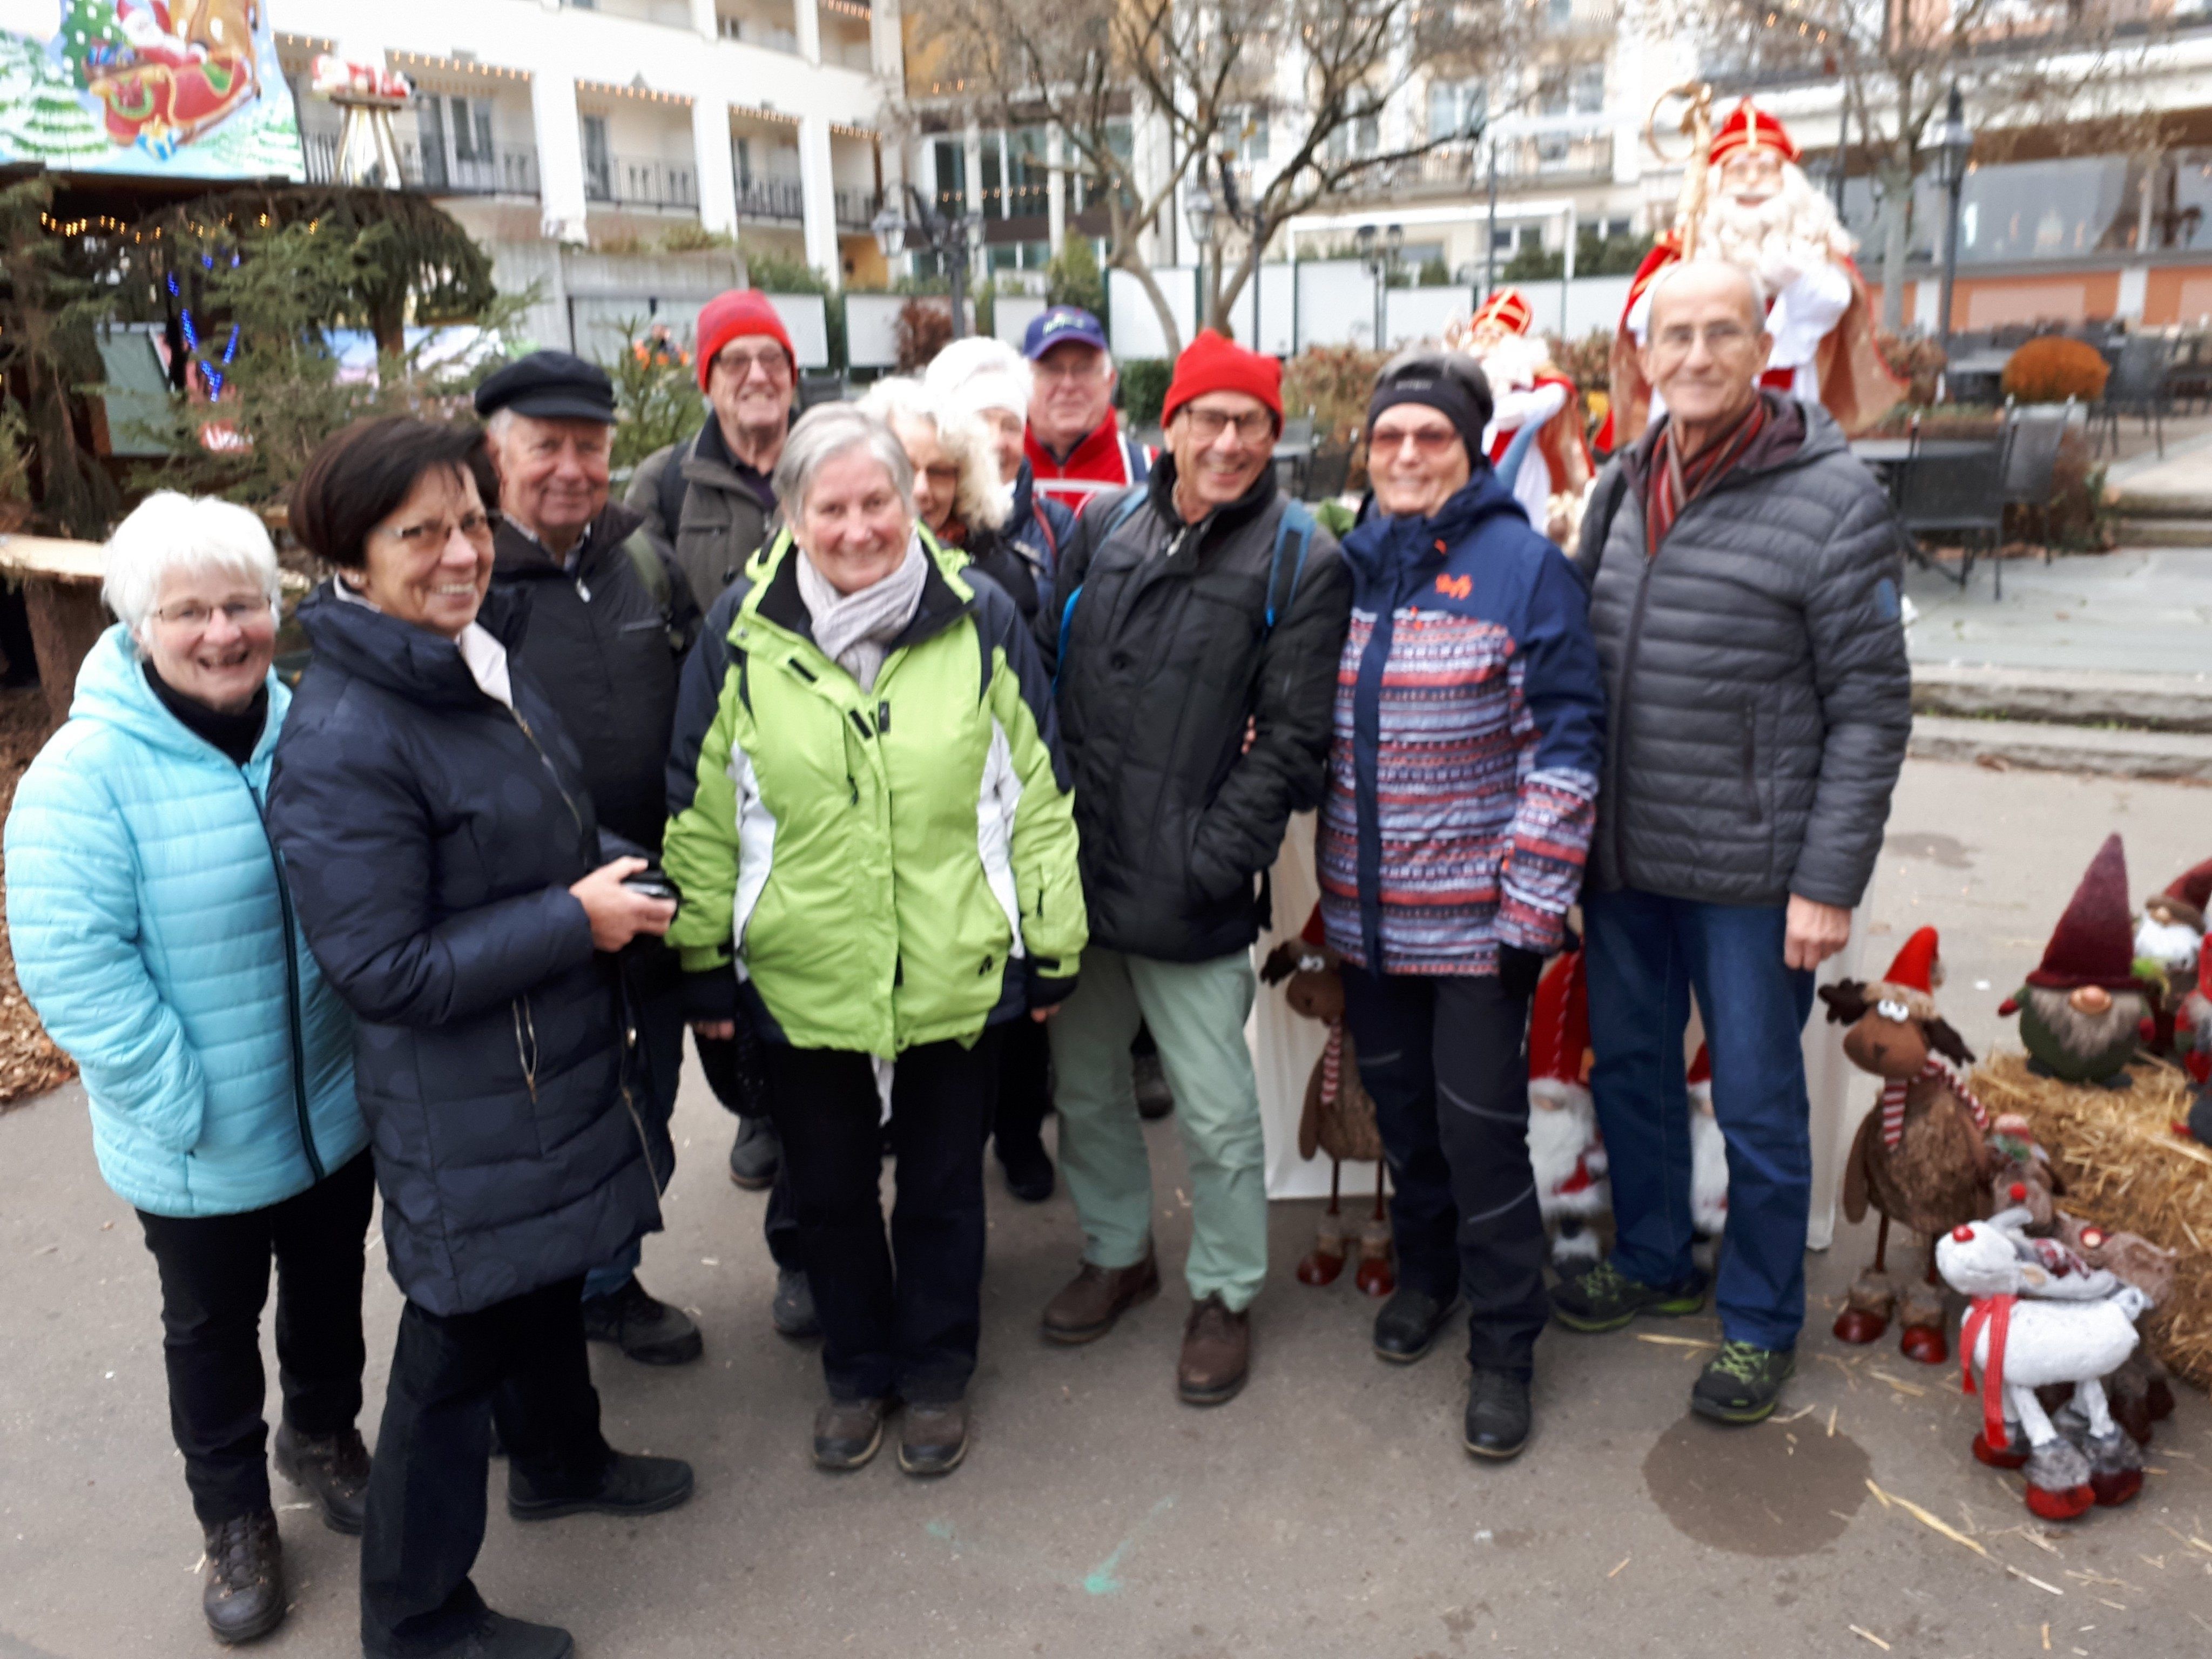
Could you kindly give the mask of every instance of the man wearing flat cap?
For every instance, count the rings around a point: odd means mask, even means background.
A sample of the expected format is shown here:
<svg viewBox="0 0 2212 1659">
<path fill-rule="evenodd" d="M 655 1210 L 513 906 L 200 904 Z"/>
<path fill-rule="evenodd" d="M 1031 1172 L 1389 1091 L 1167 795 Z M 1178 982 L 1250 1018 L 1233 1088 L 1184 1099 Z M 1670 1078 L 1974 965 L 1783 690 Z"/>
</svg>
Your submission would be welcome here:
<svg viewBox="0 0 2212 1659">
<path fill-rule="evenodd" d="M 641 531 L 642 514 L 608 498 L 615 399 L 610 378 L 592 362 L 550 349 L 521 357 L 488 378 L 476 393 L 476 410 L 486 419 L 501 519 L 495 542 L 494 584 L 529 596 L 528 623 L 520 655 L 552 701 L 578 753 L 603 832 L 623 842 L 608 854 L 635 853 L 658 860 L 665 817 L 663 763 L 669 746 L 681 657 L 698 624 L 690 586 Z M 654 1174 L 664 1189 L 674 1164 L 670 1126 L 682 1054 L 682 983 L 673 953 L 653 942 L 627 951 L 621 963 L 636 1012 L 648 1087 L 638 1107 Z M 641 1243 L 638 1241 L 585 1278 L 586 1332 L 644 1364 L 674 1364 L 700 1357 L 703 1341 L 685 1314 L 649 1296 L 636 1277 Z"/>
</svg>

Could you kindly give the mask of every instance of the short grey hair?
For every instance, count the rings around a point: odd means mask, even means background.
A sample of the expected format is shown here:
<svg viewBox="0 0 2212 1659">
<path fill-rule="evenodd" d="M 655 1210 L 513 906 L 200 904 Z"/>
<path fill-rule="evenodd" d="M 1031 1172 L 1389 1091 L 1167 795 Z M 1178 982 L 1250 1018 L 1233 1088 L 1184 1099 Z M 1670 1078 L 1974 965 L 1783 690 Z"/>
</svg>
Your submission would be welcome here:
<svg viewBox="0 0 2212 1659">
<path fill-rule="evenodd" d="M 1691 260 L 1670 262 L 1654 276 L 1646 290 L 1650 302 L 1646 318 L 1655 317 L 1658 296 L 1664 288 L 1688 274 L 1723 271 L 1734 275 L 1745 283 L 1752 300 L 1754 323 L 1763 329 L 1769 301 L 1764 283 L 1756 272 L 1728 260 L 1702 255 Z"/>
<path fill-rule="evenodd" d="M 883 418 L 855 404 L 821 404 L 802 414 L 791 428 L 773 473 L 770 485 L 787 520 L 803 514 L 806 497 L 819 470 L 828 461 L 854 448 L 864 448 L 885 467 L 901 499 L 912 509 L 914 471 L 902 445 Z"/>
<path fill-rule="evenodd" d="M 143 647 L 147 627 L 167 578 L 179 572 L 213 569 L 234 575 L 263 592 L 274 606 L 282 593 L 279 568 L 268 531 L 259 518 L 247 508 L 213 497 L 190 497 L 172 490 L 152 494 L 118 525 L 106 544 L 102 599 Z"/>
</svg>

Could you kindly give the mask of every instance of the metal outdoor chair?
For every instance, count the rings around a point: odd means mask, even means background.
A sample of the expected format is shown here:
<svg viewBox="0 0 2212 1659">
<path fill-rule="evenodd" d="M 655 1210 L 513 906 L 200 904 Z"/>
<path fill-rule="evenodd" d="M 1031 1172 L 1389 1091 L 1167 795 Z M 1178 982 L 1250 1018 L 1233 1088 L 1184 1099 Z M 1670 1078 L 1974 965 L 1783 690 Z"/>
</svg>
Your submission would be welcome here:
<svg viewBox="0 0 2212 1659">
<path fill-rule="evenodd" d="M 2155 435 L 2157 454 L 2163 459 L 2163 420 L 2172 403 L 2167 384 L 2168 343 L 2160 336 L 2138 333 L 2124 340 L 2102 398 L 2092 410 L 2092 424 L 2099 428 L 2096 452 L 2101 453 L 2107 439 L 2117 453 L 2119 419 L 2123 414 L 2136 416 Z"/>
<path fill-rule="evenodd" d="M 1274 453 L 1279 481 L 1296 499 L 1304 499 L 1310 477 L 1316 420 L 1310 408 L 1305 415 L 1285 421 Z"/>
<path fill-rule="evenodd" d="M 802 412 L 819 404 L 841 401 L 848 395 L 844 375 L 835 372 L 808 371 L 801 374 L 798 400 Z"/>
<path fill-rule="evenodd" d="M 1897 489 L 1898 517 L 1924 568 L 1939 568 L 1921 538 L 1938 535 L 1957 541 L 1963 554 L 1956 580 L 1962 592 L 1969 586 L 1978 547 L 1985 548 L 1993 558 L 2002 544 L 2004 479 L 2011 427 L 1987 444 L 1945 445 L 1943 453 L 1925 453 L 1917 418 L 1912 429 L 1912 450 L 1903 466 Z"/>
<path fill-rule="evenodd" d="M 2070 398 L 2061 406 L 2023 409 L 2008 399 L 2004 417 L 2008 433 L 2003 481 L 2003 503 L 2033 510 L 2041 528 L 2044 561 L 2050 562 L 2048 509 L 2053 489 L 2056 465 L 2064 436 L 2076 416 L 2077 403 Z M 2002 573 L 2000 566 L 1996 582 L 2001 597 Z"/>
</svg>

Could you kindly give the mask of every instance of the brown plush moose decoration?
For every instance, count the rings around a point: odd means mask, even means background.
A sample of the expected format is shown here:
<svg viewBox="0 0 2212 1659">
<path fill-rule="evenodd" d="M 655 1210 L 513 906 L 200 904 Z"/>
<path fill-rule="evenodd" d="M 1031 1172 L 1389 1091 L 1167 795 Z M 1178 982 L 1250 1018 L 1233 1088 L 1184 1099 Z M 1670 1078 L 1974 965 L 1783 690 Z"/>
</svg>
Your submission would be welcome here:
<svg viewBox="0 0 2212 1659">
<path fill-rule="evenodd" d="M 1971 1063 L 1972 1056 L 1956 1031 L 1936 1012 L 1932 993 L 1942 979 L 1936 930 L 1924 927 L 1909 939 L 1881 981 L 1841 981 L 1820 991 L 1832 1022 L 1848 1026 L 1843 1048 L 1854 1064 L 1883 1080 L 1880 1105 L 1860 1125 L 1844 1169 L 1842 1199 L 1846 1217 L 1859 1223 L 1870 1206 L 1881 1214 L 1874 1264 L 1854 1281 L 1833 1332 L 1841 1341 L 1864 1344 L 1881 1338 L 1894 1310 L 1903 1318 L 1902 1353 L 1920 1363 L 1942 1364 L 1948 1358 L 1942 1288 L 1933 1261 L 1933 1243 L 1965 1222 L 1988 1218 L 1996 1158 L 1985 1142 L 1989 1124 L 1985 1109 L 1943 1061 Z M 1892 1220 L 1920 1235 L 1929 1245 L 1926 1279 L 1899 1292 L 1887 1275 L 1886 1249 Z"/>
<path fill-rule="evenodd" d="M 1343 991 L 1337 956 L 1323 944 L 1317 906 L 1297 941 L 1285 941 L 1271 952 L 1261 972 L 1268 985 L 1285 982 L 1285 1000 L 1295 1013 L 1322 1023 L 1328 1030 L 1328 1043 L 1309 1079 L 1298 1133 L 1300 1156 L 1309 1158 L 1323 1151 L 1332 1158 L 1329 1205 L 1317 1228 L 1316 1244 L 1295 1269 L 1299 1282 L 1317 1287 L 1332 1284 L 1342 1271 L 1350 1239 L 1339 1200 L 1341 1165 L 1344 1161 L 1373 1161 L 1377 1171 L 1373 1213 L 1358 1234 L 1359 1261 L 1354 1281 L 1369 1296 L 1387 1297 L 1396 1288 L 1385 1200 L 1385 1161 L 1373 1103 L 1360 1083 L 1352 1038 L 1345 1026 Z"/>
</svg>

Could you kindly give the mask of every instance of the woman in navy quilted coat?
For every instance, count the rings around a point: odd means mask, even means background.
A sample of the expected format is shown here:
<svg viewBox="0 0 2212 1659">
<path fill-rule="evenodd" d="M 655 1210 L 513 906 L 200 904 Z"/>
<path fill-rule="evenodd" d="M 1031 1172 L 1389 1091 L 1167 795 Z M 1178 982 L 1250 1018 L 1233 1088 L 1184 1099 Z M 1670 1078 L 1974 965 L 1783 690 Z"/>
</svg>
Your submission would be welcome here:
<svg viewBox="0 0 2212 1659">
<path fill-rule="evenodd" d="M 643 860 L 605 858 L 576 755 L 549 702 L 511 655 L 525 619 L 516 595 L 490 594 L 494 528 L 474 479 L 482 434 L 399 416 L 357 423 L 326 443 L 294 489 L 293 528 L 338 574 L 300 606 L 314 652 L 277 753 L 270 811 L 309 947 L 356 1016 L 358 1092 L 372 1136 L 391 1268 L 405 1297 L 368 1497 L 362 1558 L 362 1642 L 368 1654 L 558 1657 L 571 1651 L 566 1632 L 489 1613 L 467 1577 L 483 1536 L 493 1418 L 509 1453 L 508 1512 L 527 1521 L 590 1510 L 634 1516 L 673 1506 L 690 1496 L 692 1472 L 683 1462 L 613 1453 L 601 1437 L 579 1304 L 582 1275 L 660 1224 L 615 957 L 638 933 L 664 933 L 674 907 L 623 886 Z"/>
</svg>

